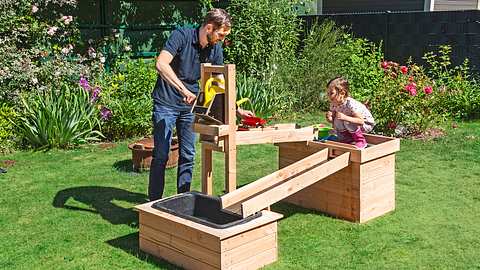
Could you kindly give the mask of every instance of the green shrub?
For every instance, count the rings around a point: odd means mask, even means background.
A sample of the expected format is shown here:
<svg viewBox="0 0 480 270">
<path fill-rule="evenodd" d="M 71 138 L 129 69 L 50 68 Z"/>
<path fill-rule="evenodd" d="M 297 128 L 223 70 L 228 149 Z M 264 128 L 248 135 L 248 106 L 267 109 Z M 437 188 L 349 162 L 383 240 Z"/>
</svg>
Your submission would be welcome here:
<svg viewBox="0 0 480 270">
<path fill-rule="evenodd" d="M 411 63 L 407 66 L 400 66 L 396 63 L 392 62 L 383 62 L 382 65 L 385 73 L 381 84 L 371 99 L 369 105 L 376 122 L 375 132 L 388 135 L 405 136 L 419 134 L 443 120 L 442 116 L 436 111 L 434 106 L 439 94 L 437 88 L 433 85 L 433 81 L 426 75 L 423 68 Z"/>
<path fill-rule="evenodd" d="M 285 95 L 275 91 L 277 90 L 267 83 L 254 77 L 249 77 L 245 74 L 239 74 L 237 77 L 237 100 L 244 98 L 248 98 L 251 104 L 241 105 L 245 109 L 253 110 L 256 115 L 266 118 L 272 117 L 281 116 L 281 112 L 289 109 L 289 103 L 294 102 Z"/>
<path fill-rule="evenodd" d="M 13 149 L 15 142 L 15 133 L 14 126 L 12 122 L 16 122 L 17 114 L 13 108 L 4 103 L 0 105 L 0 153 L 5 153 L 9 152 Z"/>
<path fill-rule="evenodd" d="M 19 133 L 25 140 L 27 144 L 35 149 L 64 148 L 93 141 L 98 141 L 103 135 L 96 129 L 100 125 L 95 102 L 98 92 L 95 94 L 96 90 L 84 89 L 77 87 L 72 89 L 66 84 L 56 92 L 54 89 L 49 90 L 38 96 L 31 96 L 27 98 L 22 98 L 23 108 L 15 125 L 17 126 Z"/>
<path fill-rule="evenodd" d="M 436 85 L 440 92 L 436 106 L 436 109 L 440 112 L 455 118 L 466 118 L 479 117 L 480 111 L 480 86 L 470 74 L 468 58 L 465 60 L 461 66 L 452 66 L 451 59 L 451 47 L 447 45 L 441 46 L 438 53 L 430 52 L 426 53 L 424 58 L 427 62 L 429 68 L 428 73 L 435 81 Z"/>
<path fill-rule="evenodd" d="M 151 128 L 152 102 L 151 93 L 155 84 L 157 76 L 154 61 L 142 59 L 130 60 L 127 59 L 118 63 L 114 68 L 111 74 L 105 74 L 99 82 L 103 90 L 100 102 L 112 111 L 112 118 L 102 124 L 102 132 L 109 140 L 114 140 L 151 134 Z"/>
<path fill-rule="evenodd" d="M 263 79 L 267 77 L 267 71 L 280 63 L 284 59 L 294 59 L 299 40 L 298 35 L 298 30 L 300 26 L 295 9 L 295 4 L 301 1 L 281 0 L 260 0 L 256 1 L 242 0 L 231 0 L 227 10 L 231 14 L 233 21 L 233 26 L 232 31 L 228 39 L 231 40 L 231 44 L 225 48 L 226 58 L 226 62 L 236 64 L 237 70 L 241 73 Z M 225 45 L 230 44 L 227 41 Z"/>
</svg>

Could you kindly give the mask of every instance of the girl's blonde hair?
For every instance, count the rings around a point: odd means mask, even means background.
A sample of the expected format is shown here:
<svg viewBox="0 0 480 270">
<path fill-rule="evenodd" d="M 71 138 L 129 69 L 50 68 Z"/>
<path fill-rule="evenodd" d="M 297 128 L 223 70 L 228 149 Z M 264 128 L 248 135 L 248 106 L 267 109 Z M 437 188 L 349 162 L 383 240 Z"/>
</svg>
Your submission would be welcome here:
<svg viewBox="0 0 480 270">
<path fill-rule="evenodd" d="M 349 97 L 349 82 L 344 78 L 339 76 L 330 80 L 327 84 L 327 92 L 329 88 L 332 87 L 336 90 L 337 95 L 343 94 L 344 98 Z"/>
</svg>

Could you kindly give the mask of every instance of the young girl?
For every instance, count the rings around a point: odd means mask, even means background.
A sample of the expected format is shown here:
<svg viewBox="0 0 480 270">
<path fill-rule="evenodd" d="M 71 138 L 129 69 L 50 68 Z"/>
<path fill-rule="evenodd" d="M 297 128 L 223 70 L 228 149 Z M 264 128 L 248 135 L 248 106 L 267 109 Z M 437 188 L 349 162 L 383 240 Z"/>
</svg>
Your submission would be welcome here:
<svg viewBox="0 0 480 270">
<path fill-rule="evenodd" d="M 375 123 L 372 115 L 365 105 L 349 96 L 349 85 L 347 80 L 341 77 L 336 77 L 327 84 L 327 95 L 330 102 L 330 109 L 327 113 L 326 117 L 328 122 L 332 123 L 338 137 L 338 142 L 349 143 L 354 143 L 357 148 L 362 149 L 366 147 L 367 143 L 363 133 L 369 133 L 373 128 Z"/>
</svg>

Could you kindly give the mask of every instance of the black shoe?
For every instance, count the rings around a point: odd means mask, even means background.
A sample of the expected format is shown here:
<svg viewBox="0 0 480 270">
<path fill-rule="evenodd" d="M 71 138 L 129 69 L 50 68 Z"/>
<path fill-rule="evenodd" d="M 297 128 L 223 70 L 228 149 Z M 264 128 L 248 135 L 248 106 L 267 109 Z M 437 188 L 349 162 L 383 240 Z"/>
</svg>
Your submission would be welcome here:
<svg viewBox="0 0 480 270">
<path fill-rule="evenodd" d="M 5 173 L 8 171 L 2 168 L 0 168 L 0 173 Z"/>
<path fill-rule="evenodd" d="M 179 187 L 177 187 L 177 191 L 178 195 L 180 193 L 184 193 L 190 191 L 190 183 L 185 183 L 185 184 Z"/>
</svg>

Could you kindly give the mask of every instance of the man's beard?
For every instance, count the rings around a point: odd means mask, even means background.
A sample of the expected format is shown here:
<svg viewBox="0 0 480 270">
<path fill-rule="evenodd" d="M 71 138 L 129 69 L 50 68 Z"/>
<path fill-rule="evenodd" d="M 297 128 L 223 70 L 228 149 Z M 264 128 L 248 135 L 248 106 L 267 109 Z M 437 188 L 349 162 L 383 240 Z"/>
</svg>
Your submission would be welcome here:
<svg viewBox="0 0 480 270">
<path fill-rule="evenodd" d="M 207 37 L 208 45 L 211 46 L 215 45 L 215 42 L 213 42 L 213 34 L 211 34 L 207 33 Z"/>
</svg>

